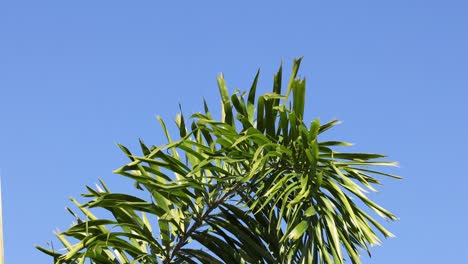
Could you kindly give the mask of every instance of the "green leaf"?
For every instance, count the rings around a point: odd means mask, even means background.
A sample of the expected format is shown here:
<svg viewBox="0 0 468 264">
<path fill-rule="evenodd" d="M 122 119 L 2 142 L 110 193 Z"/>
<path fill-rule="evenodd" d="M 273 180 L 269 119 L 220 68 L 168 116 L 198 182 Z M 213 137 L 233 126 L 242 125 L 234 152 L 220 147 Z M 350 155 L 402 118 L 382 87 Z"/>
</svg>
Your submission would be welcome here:
<svg viewBox="0 0 468 264">
<path fill-rule="evenodd" d="M 292 91 L 294 83 L 296 79 L 297 74 L 300 66 L 301 60 L 302 62 L 302 56 L 301 58 L 295 59 L 294 59 L 292 71 L 289 82 L 287 88 L 285 98 L 283 105 L 286 105 L 287 102 L 291 91 Z"/>
<path fill-rule="evenodd" d="M 256 74 L 253 82 L 249 91 L 248 98 L 247 109 L 248 115 L 248 119 L 251 124 L 253 124 L 254 120 L 255 100 L 256 89 L 260 72 L 260 69 L 259 69 Z"/>
<path fill-rule="evenodd" d="M 304 114 L 305 98 L 305 79 L 301 79 L 303 80 L 295 80 L 292 87 L 293 93 L 293 109 L 296 114 L 301 122 L 303 119 Z"/>
<path fill-rule="evenodd" d="M 308 217 L 312 216 L 316 214 L 316 210 L 315 210 L 314 206 L 311 206 L 307 208 L 304 213 L 305 216 Z"/>
<path fill-rule="evenodd" d="M 338 120 L 333 120 L 325 124 L 320 126 L 319 133 L 320 134 L 339 124 L 342 122 Z"/>
<path fill-rule="evenodd" d="M 258 99 L 257 112 L 257 127 L 256 127 L 259 131 L 263 133 L 265 128 L 264 112 L 265 106 L 265 100 L 263 96 L 260 96 Z"/>
<path fill-rule="evenodd" d="M 289 239 L 296 240 L 300 238 L 304 233 L 307 229 L 309 224 L 308 221 L 304 220 L 301 221 L 301 222 L 294 227 L 291 231 L 288 236 Z"/>
</svg>

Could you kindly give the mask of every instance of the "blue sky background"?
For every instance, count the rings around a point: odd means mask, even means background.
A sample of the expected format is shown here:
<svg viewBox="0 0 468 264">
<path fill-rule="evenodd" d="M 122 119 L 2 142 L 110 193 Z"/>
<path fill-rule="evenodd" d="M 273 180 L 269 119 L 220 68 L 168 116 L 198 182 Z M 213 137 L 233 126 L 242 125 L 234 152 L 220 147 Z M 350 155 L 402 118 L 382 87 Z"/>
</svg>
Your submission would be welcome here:
<svg viewBox="0 0 468 264">
<path fill-rule="evenodd" d="M 152 1 L 0 1 L 0 174 L 2 178 L 6 263 L 51 263 L 50 259 L 32 247 L 54 239 L 52 232 L 55 228 L 66 229 L 73 219 L 63 208 L 71 205 L 68 196 L 79 197 L 87 185 L 95 185 L 99 176 L 115 190 L 130 190 L 131 184 L 110 172 L 128 161 L 114 143 L 119 142 L 135 150 L 139 137 L 152 145 L 165 142 L 154 115 L 161 115 L 170 124 L 181 103 L 186 114 L 201 110 L 203 95 L 216 108 L 219 101 L 216 84 L 217 73 L 224 72 L 229 88 L 247 89 L 257 69 L 261 67 L 260 91 L 269 91 L 273 75 L 283 58 L 288 74 L 293 57 L 304 56 L 300 74 L 307 78 L 307 117 L 311 120 L 319 116 L 323 122 L 336 117 L 345 122 L 329 134 L 332 138 L 357 143 L 353 150 L 383 153 L 400 162 L 401 167 L 391 172 L 405 176 L 403 181 L 386 181 L 380 192 L 371 196 L 400 217 L 400 221 L 386 224 L 398 238 L 385 240 L 383 246 L 373 248 L 373 258 L 364 258 L 365 264 L 422 263 L 464 263 L 468 232 L 466 156 L 468 65 L 468 4 L 464 1 L 395 0 L 391 1 L 174 1 L 167 3 Z"/>
</svg>

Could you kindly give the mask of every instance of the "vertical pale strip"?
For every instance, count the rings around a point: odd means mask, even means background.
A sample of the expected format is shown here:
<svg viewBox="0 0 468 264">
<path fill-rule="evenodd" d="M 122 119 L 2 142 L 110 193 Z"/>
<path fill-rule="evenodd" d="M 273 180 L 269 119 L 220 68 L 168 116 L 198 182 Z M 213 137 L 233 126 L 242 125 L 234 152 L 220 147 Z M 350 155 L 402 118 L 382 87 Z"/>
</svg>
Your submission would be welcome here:
<svg viewBox="0 0 468 264">
<path fill-rule="evenodd" d="M 4 264 L 4 252 L 3 245 L 4 247 L 3 238 L 3 229 L 2 212 L 2 200 L 1 183 L 1 177 L 0 179 L 0 264 Z"/>
</svg>

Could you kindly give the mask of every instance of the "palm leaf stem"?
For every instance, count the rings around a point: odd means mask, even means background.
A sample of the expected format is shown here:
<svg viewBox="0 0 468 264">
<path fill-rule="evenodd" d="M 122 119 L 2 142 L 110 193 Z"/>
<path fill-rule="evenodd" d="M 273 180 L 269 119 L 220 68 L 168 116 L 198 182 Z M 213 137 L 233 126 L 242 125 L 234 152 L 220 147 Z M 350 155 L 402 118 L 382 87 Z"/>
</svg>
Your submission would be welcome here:
<svg viewBox="0 0 468 264">
<path fill-rule="evenodd" d="M 195 222 L 180 238 L 167 259 L 163 261 L 164 264 L 168 264 L 172 262 L 171 261 L 177 254 L 183 246 L 187 243 L 187 239 L 197 230 L 210 215 L 210 213 L 223 203 L 242 186 L 242 182 L 237 182 L 231 190 L 227 192 L 210 206 L 208 208 Z"/>
</svg>

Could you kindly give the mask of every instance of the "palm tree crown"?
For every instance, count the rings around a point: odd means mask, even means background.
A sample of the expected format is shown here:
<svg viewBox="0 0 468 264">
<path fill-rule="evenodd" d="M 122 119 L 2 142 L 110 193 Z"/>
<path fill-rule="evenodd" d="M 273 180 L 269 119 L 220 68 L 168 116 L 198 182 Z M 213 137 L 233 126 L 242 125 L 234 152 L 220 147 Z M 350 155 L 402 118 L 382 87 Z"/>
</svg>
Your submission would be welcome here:
<svg viewBox="0 0 468 264">
<path fill-rule="evenodd" d="M 135 155 L 123 146 L 119 146 L 131 161 L 114 172 L 134 180 L 136 188 L 142 191 L 140 196 L 111 192 L 101 180 L 101 187 L 89 188 L 85 195 L 89 200 L 82 205 L 72 198 L 84 217 L 69 210 L 76 218 L 77 223 L 64 232 L 56 234 L 67 251 L 63 252 L 37 247 L 53 257 L 56 263 L 135 263 L 343 263 L 347 259 L 356 264 L 360 263 L 360 252 L 364 250 L 370 254 L 369 246 L 380 243 L 379 233 L 385 237 L 393 236 L 370 215 L 371 211 L 389 220 L 396 220 L 395 216 L 366 197 L 367 190 L 375 191 L 373 186 L 379 183 L 377 176 L 399 177 L 373 169 L 374 166 L 394 166 L 393 162 L 379 161 L 386 156 L 378 154 L 337 152 L 334 146 L 350 146 L 349 143 L 338 141 L 319 141 L 318 136 L 339 123 L 336 119 L 322 125 L 318 119 L 307 124 L 303 121 L 306 81 L 297 77 L 301 58 L 294 61 L 291 77 L 286 85 L 286 93 L 282 94 L 282 66 L 274 77 L 273 91 L 256 97 L 258 71 L 248 93 L 229 93 L 222 75 L 217 78 L 222 101 L 222 120 L 214 120 L 205 101 L 203 113 L 192 114 L 189 125 L 181 113 L 176 118 L 180 139 L 173 140 L 163 121 L 159 120 L 168 140 L 167 144 L 149 147 L 140 141 L 142 155 Z M 103 208 L 112 214 L 111 219 L 98 218 L 90 210 L 94 208 Z"/>
</svg>

